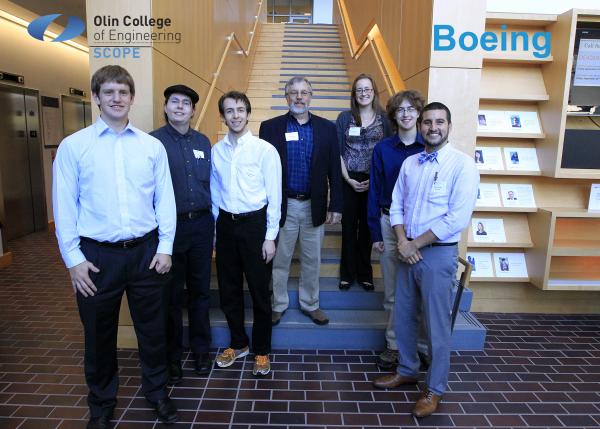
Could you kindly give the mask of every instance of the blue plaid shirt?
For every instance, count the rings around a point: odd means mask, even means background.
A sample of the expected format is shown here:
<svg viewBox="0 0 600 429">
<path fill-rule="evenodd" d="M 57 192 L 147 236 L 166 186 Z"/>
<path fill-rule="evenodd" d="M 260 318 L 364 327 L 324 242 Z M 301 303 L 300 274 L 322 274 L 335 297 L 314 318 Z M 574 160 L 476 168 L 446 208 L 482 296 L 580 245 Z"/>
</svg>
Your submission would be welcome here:
<svg viewBox="0 0 600 429">
<path fill-rule="evenodd" d="M 305 194 L 310 194 L 310 173 L 313 150 L 313 132 L 312 121 L 309 115 L 309 121 L 301 126 L 293 115 L 289 114 L 287 124 L 287 133 L 297 132 L 300 140 L 287 141 L 288 167 L 287 178 L 288 182 L 288 191 Z"/>
</svg>

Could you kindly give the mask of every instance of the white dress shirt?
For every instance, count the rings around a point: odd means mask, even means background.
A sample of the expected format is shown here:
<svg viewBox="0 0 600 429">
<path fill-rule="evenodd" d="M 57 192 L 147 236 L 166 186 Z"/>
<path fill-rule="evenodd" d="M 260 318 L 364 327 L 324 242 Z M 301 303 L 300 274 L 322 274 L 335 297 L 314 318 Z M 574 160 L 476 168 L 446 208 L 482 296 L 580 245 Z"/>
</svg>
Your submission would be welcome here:
<svg viewBox="0 0 600 429">
<path fill-rule="evenodd" d="M 99 241 L 115 242 L 140 237 L 158 227 L 159 237 L 158 253 L 171 254 L 176 226 L 176 210 L 173 190 L 166 151 L 160 141 L 136 128 L 129 123 L 125 129 L 118 133 L 113 130 L 99 117 L 96 123 L 65 138 L 59 146 L 53 166 L 53 193 L 52 197 L 56 234 L 61 254 L 66 265 L 70 268 L 86 260 L 80 249 L 80 235 Z"/>
<path fill-rule="evenodd" d="M 390 212 L 391 226 L 403 225 L 408 238 L 414 239 L 431 229 L 441 242 L 458 242 L 462 231 L 468 224 L 475 206 L 479 180 L 479 173 L 472 158 L 452 147 L 448 144 L 438 151 L 437 160 L 419 163 L 419 154 L 408 157 L 402 166 L 393 191 Z"/>
<path fill-rule="evenodd" d="M 268 204 L 267 211 L 267 223 L 266 240 L 275 240 L 279 230 L 279 223 L 281 215 L 282 189 L 282 169 L 279 155 L 275 147 L 266 141 L 254 136 L 249 131 L 238 139 L 235 147 L 231 142 L 228 135 L 212 147 L 211 191 L 213 216 L 217 220 L 219 213 L 219 209 L 236 214 L 251 212 L 258 210 Z"/>
</svg>

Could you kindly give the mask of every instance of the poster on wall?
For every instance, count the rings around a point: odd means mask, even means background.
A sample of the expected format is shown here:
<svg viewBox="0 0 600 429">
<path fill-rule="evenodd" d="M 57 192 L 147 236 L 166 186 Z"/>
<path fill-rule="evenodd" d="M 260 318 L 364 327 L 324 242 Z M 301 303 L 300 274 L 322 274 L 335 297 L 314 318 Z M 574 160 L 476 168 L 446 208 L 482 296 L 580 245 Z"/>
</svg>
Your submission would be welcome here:
<svg viewBox="0 0 600 429">
<path fill-rule="evenodd" d="M 507 170 L 524 171 L 539 171 L 540 169 L 535 148 L 522 148 L 504 147 L 504 156 Z"/>
<path fill-rule="evenodd" d="M 517 133 L 528 133 L 537 134 L 541 133 L 541 129 L 539 120 L 537 112 L 521 111 L 509 111 L 505 113 L 508 118 L 508 121 L 510 125 L 510 131 Z"/>
<path fill-rule="evenodd" d="M 61 112 L 59 108 L 59 102 L 58 98 L 53 97 L 41 96 L 42 112 L 42 129 L 44 145 L 45 148 L 57 148 L 63 138 L 62 129 L 63 131 Z"/>
<path fill-rule="evenodd" d="M 472 266 L 472 277 L 488 277 L 486 278 L 494 277 L 492 258 L 491 253 L 485 252 L 467 252 L 467 260 Z"/>
<path fill-rule="evenodd" d="M 476 207 L 500 207 L 501 203 L 497 184 L 484 183 L 480 183 L 477 196 L 476 203 Z"/>
<path fill-rule="evenodd" d="M 600 86 L 600 40 L 596 39 L 580 39 L 579 50 L 578 52 L 573 85 L 578 86 Z"/>
<path fill-rule="evenodd" d="M 481 170 L 504 170 L 504 167 L 502 161 L 501 151 L 499 147 L 475 147 L 474 157 L 475 163 L 477 168 Z"/>
<path fill-rule="evenodd" d="M 493 255 L 496 277 L 507 277 L 528 278 L 528 274 L 524 254 L 522 253 L 494 253 Z"/>
<path fill-rule="evenodd" d="M 591 185 L 590 196 L 588 206 L 588 211 L 593 212 L 600 212 L 600 184 L 593 184 Z"/>
<path fill-rule="evenodd" d="M 535 208 L 536 205 L 533 192 L 533 188 L 531 184 L 501 184 L 500 186 L 502 197 L 502 202 L 505 207 L 520 207 Z"/>
<path fill-rule="evenodd" d="M 506 238 L 503 219 L 494 219 L 472 218 L 472 234 L 475 242 L 488 243 L 506 243 Z"/>
</svg>

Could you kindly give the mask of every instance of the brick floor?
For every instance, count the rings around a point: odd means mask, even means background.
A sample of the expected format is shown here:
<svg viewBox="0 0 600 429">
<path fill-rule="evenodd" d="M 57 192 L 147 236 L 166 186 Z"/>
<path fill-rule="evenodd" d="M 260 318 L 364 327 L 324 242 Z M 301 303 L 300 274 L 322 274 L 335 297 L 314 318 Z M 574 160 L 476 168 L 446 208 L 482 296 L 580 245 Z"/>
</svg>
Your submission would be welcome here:
<svg viewBox="0 0 600 429">
<path fill-rule="evenodd" d="M 173 427 L 231 428 L 242 429 L 265 427 L 274 428 L 379 427 L 536 428 L 599 428 L 600 422 L 600 316 L 497 314 L 483 313 L 476 316 L 489 330 L 484 352 L 453 353 L 449 390 L 436 415 L 418 421 L 408 414 L 419 392 L 412 386 L 391 391 L 381 391 L 371 388 L 371 381 L 380 374 L 374 363 L 375 351 L 301 350 L 277 350 L 272 354 L 273 371 L 267 378 L 257 380 L 251 376 L 251 359 L 240 362 L 227 369 L 214 369 L 208 378 L 197 377 L 191 372 L 190 360 L 185 360 L 185 381 L 170 391 L 180 410 L 181 422 Z M 76 307 L 66 272 L 58 255 L 54 238 L 43 232 L 9 243 L 14 255 L 14 265 L 0 271 L 0 428 L 82 428 L 87 421 L 86 390 L 82 373 L 83 338 Z M 120 388 L 115 420 L 117 428 L 159 428 L 139 391 L 139 369 L 136 350 L 120 350 Z"/>
</svg>

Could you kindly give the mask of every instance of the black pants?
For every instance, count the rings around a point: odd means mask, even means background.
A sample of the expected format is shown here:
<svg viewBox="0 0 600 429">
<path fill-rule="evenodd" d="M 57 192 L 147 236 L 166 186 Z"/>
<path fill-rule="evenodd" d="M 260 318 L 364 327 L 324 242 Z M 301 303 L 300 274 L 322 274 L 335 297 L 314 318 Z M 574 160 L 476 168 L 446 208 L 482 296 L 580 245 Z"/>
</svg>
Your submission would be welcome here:
<svg viewBox="0 0 600 429">
<path fill-rule="evenodd" d="M 244 307 L 243 279 L 245 275 L 253 305 L 252 351 L 259 355 L 267 355 L 271 350 L 271 306 L 269 286 L 272 272 L 272 261 L 267 265 L 262 257 L 262 245 L 265 239 L 266 227 L 266 209 L 261 212 L 238 220 L 232 220 L 231 216 L 221 212 L 217 220 L 216 231 L 216 262 L 221 308 L 226 317 L 230 331 L 231 339 L 230 348 L 239 349 L 249 346 L 249 340 L 244 327 Z"/>
<path fill-rule="evenodd" d="M 129 307 L 138 340 L 138 346 L 142 372 L 142 392 L 148 400 L 155 402 L 167 396 L 166 386 L 167 378 L 165 326 L 166 309 L 165 290 L 167 275 L 159 275 L 155 269 L 149 270 L 149 266 L 158 246 L 158 238 L 155 231 L 150 238 L 134 247 L 125 249 L 106 247 L 82 238 L 81 249 L 87 259 L 99 269 L 99 273 L 88 272 L 97 289 L 96 295 L 85 297 L 77 292 L 77 301 L 81 320 L 84 326 L 85 342 L 84 368 L 86 381 L 89 388 L 88 403 L 92 417 L 97 417 L 115 407 L 118 385 L 118 368 L 116 347 L 120 305 L 123 293 L 127 294 Z"/>
<path fill-rule="evenodd" d="M 340 266 L 340 280 L 350 282 L 355 281 L 373 283 L 373 272 L 371 264 L 371 252 L 372 246 L 370 233 L 367 221 L 367 214 L 368 192 L 355 192 L 349 184 L 344 181 L 343 190 L 343 194 L 344 202 L 342 220 L 342 250 Z M 361 182 L 369 179 L 369 175 L 362 173 L 349 172 L 350 178 Z"/>
<path fill-rule="evenodd" d="M 214 227 L 212 212 L 208 211 L 197 218 L 178 220 L 172 258 L 173 263 L 171 271 L 172 275 L 168 288 L 170 296 L 168 310 L 167 337 L 167 349 L 169 362 L 177 362 L 182 359 L 183 345 L 183 331 L 182 312 L 184 283 L 187 287 L 188 299 L 189 343 L 191 351 L 195 354 L 205 353 L 209 351 L 211 340 L 211 330 L 209 317 L 210 299 L 210 282 Z"/>
</svg>

